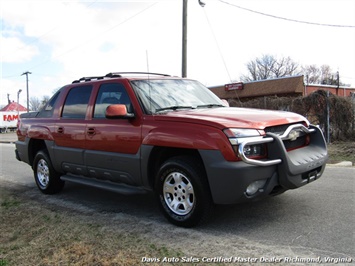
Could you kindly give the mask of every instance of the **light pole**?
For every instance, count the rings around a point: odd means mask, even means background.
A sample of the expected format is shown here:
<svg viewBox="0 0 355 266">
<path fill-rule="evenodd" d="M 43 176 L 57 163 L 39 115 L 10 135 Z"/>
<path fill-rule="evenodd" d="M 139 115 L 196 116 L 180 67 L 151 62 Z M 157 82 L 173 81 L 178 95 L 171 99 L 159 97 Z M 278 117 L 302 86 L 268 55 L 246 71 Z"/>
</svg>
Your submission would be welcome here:
<svg viewBox="0 0 355 266">
<path fill-rule="evenodd" d="M 27 71 L 25 72 L 21 75 L 26 75 L 26 82 L 27 98 L 27 114 L 29 111 L 29 95 L 28 80 L 28 74 L 32 74 L 31 72 Z"/>
<path fill-rule="evenodd" d="M 19 116 L 19 96 L 22 91 L 22 89 L 19 89 L 17 93 L 17 113 Z"/>
</svg>

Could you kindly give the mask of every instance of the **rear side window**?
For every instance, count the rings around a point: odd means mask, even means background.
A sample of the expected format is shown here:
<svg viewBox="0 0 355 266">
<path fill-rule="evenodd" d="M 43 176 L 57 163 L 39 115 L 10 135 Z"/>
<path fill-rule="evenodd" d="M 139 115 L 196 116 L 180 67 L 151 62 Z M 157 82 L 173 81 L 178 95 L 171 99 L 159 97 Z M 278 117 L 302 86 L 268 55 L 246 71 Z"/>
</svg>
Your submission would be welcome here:
<svg viewBox="0 0 355 266">
<path fill-rule="evenodd" d="M 86 85 L 88 86 L 85 86 L 75 87 L 70 90 L 65 101 L 63 109 L 62 116 L 64 118 L 81 119 L 85 119 L 86 112 L 92 89 L 92 86 Z"/>
<path fill-rule="evenodd" d="M 47 118 L 52 117 L 55 105 L 57 101 L 58 97 L 60 93 L 60 89 L 59 91 L 52 96 L 52 97 L 41 110 L 38 114 L 37 117 L 43 118 Z"/>
</svg>

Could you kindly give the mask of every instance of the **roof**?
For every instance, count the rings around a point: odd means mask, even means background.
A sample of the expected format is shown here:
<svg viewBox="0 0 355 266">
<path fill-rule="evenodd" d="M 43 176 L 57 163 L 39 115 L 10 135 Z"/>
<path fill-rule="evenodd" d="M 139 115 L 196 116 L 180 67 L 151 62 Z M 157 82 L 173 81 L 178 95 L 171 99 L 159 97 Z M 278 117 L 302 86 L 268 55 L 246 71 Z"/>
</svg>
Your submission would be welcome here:
<svg viewBox="0 0 355 266">
<path fill-rule="evenodd" d="M 155 76 L 166 77 L 171 77 L 170 75 L 157 73 L 145 72 L 112 72 L 110 73 L 109 73 L 104 76 L 97 76 L 83 77 L 79 79 L 73 81 L 72 83 L 78 83 L 91 81 L 107 79 L 112 78 L 120 78 L 128 76 L 132 77 L 132 75 L 146 75 L 149 79 L 151 75 Z"/>
<path fill-rule="evenodd" d="M 240 98 L 258 97 L 276 95 L 302 94 L 304 90 L 304 79 L 303 75 L 298 75 L 300 76 L 295 76 L 273 79 L 257 81 L 249 82 L 243 84 L 243 89 L 237 90 L 225 91 L 225 85 L 210 87 L 210 90 L 216 94 L 220 98 L 226 99 L 239 97 Z"/>
<path fill-rule="evenodd" d="M 27 111 L 27 109 L 23 106 L 19 104 L 18 103 L 13 101 L 14 102 L 12 102 L 1 109 L 0 111 Z"/>
</svg>

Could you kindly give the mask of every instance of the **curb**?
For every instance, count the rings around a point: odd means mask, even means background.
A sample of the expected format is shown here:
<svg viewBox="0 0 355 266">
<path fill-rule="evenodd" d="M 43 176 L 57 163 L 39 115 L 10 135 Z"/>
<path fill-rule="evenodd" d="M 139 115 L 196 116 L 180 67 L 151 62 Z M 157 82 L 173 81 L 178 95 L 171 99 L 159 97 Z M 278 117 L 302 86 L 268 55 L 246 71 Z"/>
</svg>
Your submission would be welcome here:
<svg viewBox="0 0 355 266">
<path fill-rule="evenodd" d="M 329 167 L 327 166 L 334 167 L 353 167 L 353 165 L 351 161 L 344 161 L 334 164 L 328 164 L 325 166 Z"/>
<path fill-rule="evenodd" d="M 16 140 L 0 140 L 0 143 L 14 144 L 15 144 Z"/>
</svg>

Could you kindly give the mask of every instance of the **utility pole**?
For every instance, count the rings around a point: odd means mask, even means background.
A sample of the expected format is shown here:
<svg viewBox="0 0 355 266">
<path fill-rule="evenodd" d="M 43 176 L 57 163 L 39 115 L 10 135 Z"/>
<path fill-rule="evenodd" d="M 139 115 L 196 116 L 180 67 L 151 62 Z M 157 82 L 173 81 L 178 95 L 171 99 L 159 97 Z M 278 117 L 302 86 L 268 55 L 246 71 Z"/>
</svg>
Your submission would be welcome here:
<svg viewBox="0 0 355 266">
<path fill-rule="evenodd" d="M 188 2 L 187 0 L 183 0 L 183 15 L 182 36 L 182 77 L 186 77 L 187 73 L 187 2 Z"/>
<path fill-rule="evenodd" d="M 185 77 L 187 76 L 187 8 L 188 0 L 183 0 L 183 15 L 182 22 L 183 20 L 182 29 L 182 75 L 180 76 Z M 200 0 L 198 0 L 199 5 L 202 7 L 206 6 L 205 5 L 205 3 Z"/>
<path fill-rule="evenodd" d="M 29 95 L 28 80 L 28 74 L 32 74 L 31 72 L 27 71 L 25 72 L 20 76 L 25 75 L 26 75 L 26 82 L 27 98 L 27 114 L 29 111 Z"/>
</svg>

